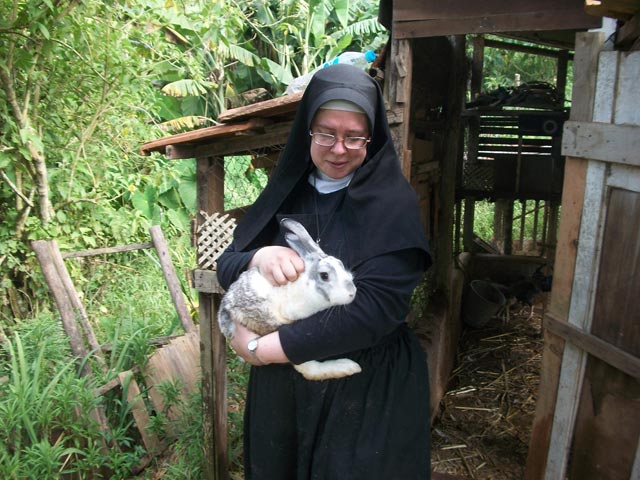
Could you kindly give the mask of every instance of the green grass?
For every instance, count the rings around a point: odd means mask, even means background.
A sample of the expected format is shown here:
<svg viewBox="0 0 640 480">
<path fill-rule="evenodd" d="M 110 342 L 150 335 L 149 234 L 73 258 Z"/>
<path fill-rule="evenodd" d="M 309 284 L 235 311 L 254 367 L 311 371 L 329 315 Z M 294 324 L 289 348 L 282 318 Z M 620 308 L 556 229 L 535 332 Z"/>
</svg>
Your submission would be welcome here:
<svg viewBox="0 0 640 480">
<path fill-rule="evenodd" d="M 120 372 L 144 365 L 153 350 L 148 339 L 183 333 L 154 250 L 66 261 L 99 343 L 111 346 L 105 354 L 107 370 L 103 373 L 93 361 L 93 381 L 78 376 L 78 364 L 71 354 L 69 340 L 64 331 L 57 311 L 42 311 L 30 319 L 16 323 L 7 334 L 10 341 L 0 346 L 0 421 L 0 478 L 13 479 L 25 478 L 52 479 L 67 475 L 71 478 L 104 478 L 104 471 L 109 470 L 109 478 L 128 478 L 141 460 L 144 454 L 124 389 L 116 388 L 97 398 L 93 391 L 112 379 Z M 167 466 L 168 478 L 200 478 L 202 451 L 200 393 L 196 392 L 188 402 L 179 405 L 181 428 L 190 434 L 170 442 L 173 450 L 179 452 L 175 465 Z M 169 238 L 171 253 L 189 305 L 195 313 L 195 296 L 186 284 L 184 272 L 195 264 L 193 250 L 185 238 Z M 89 414 L 98 404 L 106 410 L 110 429 L 106 436 Z M 166 402 L 177 404 L 176 384 L 163 387 Z M 154 418 L 153 428 L 161 432 L 166 426 L 167 419 L 160 414 Z"/>
</svg>

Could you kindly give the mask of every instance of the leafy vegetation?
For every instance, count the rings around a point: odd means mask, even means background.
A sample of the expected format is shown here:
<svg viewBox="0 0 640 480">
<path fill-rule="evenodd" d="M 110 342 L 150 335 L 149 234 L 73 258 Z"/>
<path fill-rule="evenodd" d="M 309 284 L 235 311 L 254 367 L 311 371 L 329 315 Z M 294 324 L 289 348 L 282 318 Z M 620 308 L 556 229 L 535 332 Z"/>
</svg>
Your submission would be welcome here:
<svg viewBox="0 0 640 480">
<path fill-rule="evenodd" d="M 149 241 L 148 227 L 161 224 L 179 273 L 194 267 L 196 254 L 189 245 L 189 222 L 196 212 L 194 161 L 169 161 L 158 155 L 143 157 L 138 153 L 141 143 L 177 131 L 213 124 L 221 111 L 245 101 L 243 94 L 251 89 L 269 97 L 280 95 L 292 79 L 345 50 L 379 49 L 387 36 L 376 20 L 377 4 L 361 0 L 319 1 L 206 1 L 182 2 L 169 0 L 103 1 L 0 0 L 0 188 L 0 477 L 5 478 L 97 478 L 108 475 L 122 479 L 137 468 L 144 454 L 133 425 L 125 388 L 96 397 L 93 390 L 113 379 L 117 373 L 144 364 L 152 350 L 149 339 L 181 332 L 181 327 L 172 305 L 155 254 L 148 251 L 65 261 L 100 344 L 109 344 L 105 371 L 94 368 L 93 380 L 80 377 L 29 241 L 54 237 L 63 252 Z M 181 420 L 195 434 L 175 439 L 169 465 L 162 466 L 166 478 L 201 478 L 200 398 L 196 394 L 181 410 Z M 264 186 L 267 175 L 252 166 L 249 157 L 227 158 L 225 204 L 230 209 L 250 203 Z M 233 368 L 231 401 L 237 408 L 233 415 L 231 462 L 240 471 L 242 394 L 248 369 L 240 364 Z M 107 410 L 111 434 L 105 437 L 89 414 L 98 406 Z M 169 422 L 159 411 L 150 428 L 163 433 Z M 184 281 L 183 291 L 195 318 L 196 299 Z M 176 402 L 177 385 L 164 385 L 166 402 Z"/>
</svg>

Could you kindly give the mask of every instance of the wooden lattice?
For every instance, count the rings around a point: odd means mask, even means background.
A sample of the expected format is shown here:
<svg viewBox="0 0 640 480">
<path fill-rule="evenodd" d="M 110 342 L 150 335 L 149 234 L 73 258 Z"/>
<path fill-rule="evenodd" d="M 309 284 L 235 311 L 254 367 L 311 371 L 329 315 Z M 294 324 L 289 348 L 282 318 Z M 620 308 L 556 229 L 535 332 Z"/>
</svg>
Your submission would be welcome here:
<svg viewBox="0 0 640 480">
<path fill-rule="evenodd" d="M 494 182 L 494 175 L 495 161 L 481 160 L 473 163 L 469 162 L 465 162 L 463 169 L 463 188 L 467 190 L 490 192 L 493 190 Z"/>
<path fill-rule="evenodd" d="M 227 214 L 221 215 L 217 213 L 210 215 L 202 211 L 200 212 L 205 221 L 197 228 L 197 233 L 198 243 L 197 247 L 198 257 L 198 264 L 200 268 L 215 270 L 216 266 L 216 262 L 219 257 L 232 241 L 233 232 L 236 226 L 236 221 Z"/>
</svg>

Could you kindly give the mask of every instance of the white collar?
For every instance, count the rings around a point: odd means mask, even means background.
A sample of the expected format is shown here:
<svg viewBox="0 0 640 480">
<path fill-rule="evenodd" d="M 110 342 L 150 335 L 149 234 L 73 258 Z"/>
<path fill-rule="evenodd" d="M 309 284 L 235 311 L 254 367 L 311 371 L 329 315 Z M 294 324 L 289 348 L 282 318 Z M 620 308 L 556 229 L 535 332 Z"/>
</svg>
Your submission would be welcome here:
<svg viewBox="0 0 640 480">
<path fill-rule="evenodd" d="M 335 179 L 328 176 L 316 168 L 308 177 L 308 181 L 318 192 L 323 194 L 332 193 L 342 189 L 348 186 L 355 172 L 353 172 L 339 179 Z"/>
</svg>

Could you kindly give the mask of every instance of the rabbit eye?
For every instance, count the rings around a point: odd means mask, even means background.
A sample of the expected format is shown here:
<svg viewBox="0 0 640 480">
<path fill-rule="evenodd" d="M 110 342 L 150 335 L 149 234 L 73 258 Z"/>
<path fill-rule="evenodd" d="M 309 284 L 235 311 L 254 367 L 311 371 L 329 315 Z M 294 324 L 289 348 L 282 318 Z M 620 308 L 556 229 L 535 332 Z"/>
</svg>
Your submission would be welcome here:
<svg viewBox="0 0 640 480">
<path fill-rule="evenodd" d="M 320 272 L 320 276 L 321 280 L 326 281 L 330 280 L 329 279 L 329 274 L 326 272 Z"/>
</svg>

